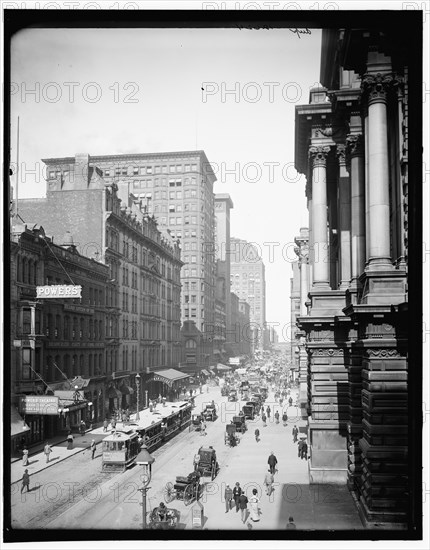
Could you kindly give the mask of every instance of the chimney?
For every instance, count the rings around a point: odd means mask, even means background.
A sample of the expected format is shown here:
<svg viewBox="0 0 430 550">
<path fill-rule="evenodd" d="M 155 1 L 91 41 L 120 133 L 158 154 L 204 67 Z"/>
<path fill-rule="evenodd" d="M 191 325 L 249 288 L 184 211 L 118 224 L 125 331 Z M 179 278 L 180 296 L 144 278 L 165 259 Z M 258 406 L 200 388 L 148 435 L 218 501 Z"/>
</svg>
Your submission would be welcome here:
<svg viewBox="0 0 430 550">
<path fill-rule="evenodd" d="M 76 153 L 75 156 L 75 168 L 74 189 L 88 189 L 89 181 L 89 153 Z"/>
</svg>

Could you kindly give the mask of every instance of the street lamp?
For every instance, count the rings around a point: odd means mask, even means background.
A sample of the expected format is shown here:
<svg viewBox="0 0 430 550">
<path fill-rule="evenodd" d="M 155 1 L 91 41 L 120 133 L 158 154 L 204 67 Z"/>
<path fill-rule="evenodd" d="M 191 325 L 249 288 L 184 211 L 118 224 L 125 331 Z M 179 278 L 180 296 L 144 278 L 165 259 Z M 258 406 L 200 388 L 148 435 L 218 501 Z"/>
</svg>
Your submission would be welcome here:
<svg viewBox="0 0 430 550">
<path fill-rule="evenodd" d="M 145 529 L 147 528 L 146 517 L 146 497 L 148 486 L 151 480 L 152 469 L 152 465 L 155 460 L 150 454 L 147 449 L 147 445 L 142 445 L 141 451 L 139 453 L 136 458 L 136 463 L 143 466 L 142 483 L 142 488 L 138 490 L 142 491 L 142 528 Z"/>
<path fill-rule="evenodd" d="M 139 407 L 140 386 L 140 376 L 138 372 L 135 377 L 137 392 L 137 408 L 136 419 L 137 421 L 140 420 Z"/>
</svg>

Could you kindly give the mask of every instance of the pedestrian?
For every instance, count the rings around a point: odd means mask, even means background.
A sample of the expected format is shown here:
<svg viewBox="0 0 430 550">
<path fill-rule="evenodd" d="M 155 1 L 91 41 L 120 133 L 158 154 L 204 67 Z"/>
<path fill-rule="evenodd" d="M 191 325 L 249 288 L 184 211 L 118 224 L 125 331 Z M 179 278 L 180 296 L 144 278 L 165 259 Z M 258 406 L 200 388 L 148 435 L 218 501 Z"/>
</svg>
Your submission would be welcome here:
<svg viewBox="0 0 430 550">
<path fill-rule="evenodd" d="M 47 441 L 44 448 L 44 452 L 46 459 L 46 463 L 49 463 L 50 455 L 50 454 L 52 451 L 52 449 L 48 443 Z"/>
<path fill-rule="evenodd" d="M 285 411 L 282 416 L 282 419 L 284 427 L 286 426 L 288 421 L 288 417 Z"/>
<path fill-rule="evenodd" d="M 73 444 L 74 438 L 70 430 L 67 437 L 67 448 L 68 450 L 72 450 L 73 448 Z"/>
<path fill-rule="evenodd" d="M 96 451 L 96 443 L 94 439 L 93 438 L 90 449 L 92 454 L 92 460 L 94 459 Z"/>
<path fill-rule="evenodd" d="M 244 524 L 246 523 L 247 516 L 248 512 L 247 506 L 248 502 L 248 498 L 243 491 L 239 497 L 239 506 L 241 513 L 241 519 Z"/>
<path fill-rule="evenodd" d="M 159 394 L 158 398 L 158 402 L 160 405 L 162 401 L 162 397 L 161 394 Z"/>
<path fill-rule="evenodd" d="M 298 439 L 298 435 L 299 431 L 296 425 L 295 424 L 292 431 L 293 439 L 293 443 L 296 443 Z"/>
<path fill-rule="evenodd" d="M 257 495 L 258 495 L 257 489 L 254 488 L 252 491 L 252 495 L 249 500 L 250 514 L 250 518 L 253 522 L 257 522 L 260 521 L 259 514 L 260 516 L 260 511 L 259 504 L 260 500 Z"/>
<path fill-rule="evenodd" d="M 80 422 L 80 432 L 82 437 L 85 433 L 85 428 L 86 430 L 85 423 L 82 419 Z"/>
<path fill-rule="evenodd" d="M 275 415 L 276 424 L 279 424 L 279 418 L 280 416 L 278 411 L 276 411 L 274 417 Z"/>
<path fill-rule="evenodd" d="M 235 503 L 236 508 L 236 512 L 240 511 L 239 510 L 239 497 L 241 496 L 242 492 L 239 482 L 236 482 L 235 486 L 233 489 L 233 496 Z"/>
<path fill-rule="evenodd" d="M 274 480 L 273 474 L 271 472 L 270 468 L 269 468 L 266 474 L 263 482 L 266 487 L 266 493 L 269 497 L 271 495 L 273 486 Z"/>
<path fill-rule="evenodd" d="M 266 422 L 267 418 L 265 414 L 264 415 L 264 411 L 261 417 L 263 423 L 263 427 L 266 427 L 267 426 Z"/>
<path fill-rule="evenodd" d="M 229 485 L 228 483 L 226 486 L 224 497 L 225 499 L 225 504 L 226 508 L 225 513 L 228 513 L 231 509 L 232 502 L 233 498 L 233 491 Z"/>
<path fill-rule="evenodd" d="M 115 416 L 111 421 L 111 427 L 114 431 L 116 428 L 116 421 Z"/>
<path fill-rule="evenodd" d="M 108 418 L 106 418 L 103 423 L 103 432 L 107 432 L 108 425 L 109 423 L 107 419 Z"/>
<path fill-rule="evenodd" d="M 200 435 L 202 436 L 206 436 L 206 425 L 203 419 L 201 422 L 201 428 Z"/>
<path fill-rule="evenodd" d="M 200 455 L 197 453 L 194 457 L 193 464 L 194 462 L 194 471 L 198 471 L 199 464 L 200 460 Z"/>
<path fill-rule="evenodd" d="M 22 482 L 21 493 L 23 493 L 25 487 L 26 488 L 28 493 L 30 490 L 29 488 L 30 476 L 28 472 L 28 469 L 26 469 L 24 473 L 22 478 Z"/>
<path fill-rule="evenodd" d="M 306 461 L 307 459 L 307 452 L 308 448 L 306 440 L 303 440 L 301 450 L 301 459 L 305 458 Z"/>
<path fill-rule="evenodd" d="M 286 529 L 296 529 L 296 526 L 294 522 L 294 519 L 291 515 L 289 518 L 289 522 L 286 526 Z"/>
<path fill-rule="evenodd" d="M 266 409 L 267 416 L 269 419 L 270 421 L 270 417 L 271 411 L 269 404 Z"/>
<path fill-rule="evenodd" d="M 23 453 L 22 460 L 22 464 L 23 466 L 27 466 L 28 464 L 29 452 L 27 448 L 27 447 L 24 446 L 24 448 L 22 452 Z"/>
<path fill-rule="evenodd" d="M 271 473 L 274 474 L 276 473 L 276 469 L 277 459 L 272 450 L 271 453 L 268 459 L 268 463 L 270 468 Z"/>
<path fill-rule="evenodd" d="M 206 385 L 206 390 L 208 394 L 209 392 L 209 385 Z"/>
<path fill-rule="evenodd" d="M 298 457 L 301 458 L 303 443 L 305 442 L 302 440 L 301 439 L 298 443 Z"/>
<path fill-rule="evenodd" d="M 256 429 L 255 430 L 255 438 L 256 442 L 259 442 L 260 438 L 259 440 L 260 433 L 258 428 Z"/>
<path fill-rule="evenodd" d="M 290 395 L 289 402 L 289 406 L 291 407 L 293 403 L 293 400 L 291 396 Z"/>
</svg>

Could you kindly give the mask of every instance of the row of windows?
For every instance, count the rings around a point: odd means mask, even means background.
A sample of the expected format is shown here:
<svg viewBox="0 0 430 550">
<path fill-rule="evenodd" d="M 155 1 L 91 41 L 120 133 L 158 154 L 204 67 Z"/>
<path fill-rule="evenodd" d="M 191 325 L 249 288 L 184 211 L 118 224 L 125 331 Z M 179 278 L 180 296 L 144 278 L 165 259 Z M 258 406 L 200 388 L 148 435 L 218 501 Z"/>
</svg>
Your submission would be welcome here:
<svg viewBox="0 0 430 550">
<path fill-rule="evenodd" d="M 114 175 L 118 176 L 135 175 L 142 175 L 163 174 L 172 173 L 193 172 L 197 171 L 197 164 L 173 164 L 169 165 L 158 165 L 136 166 L 119 166 L 105 169 L 103 173 L 107 178 Z M 54 174 L 55 178 L 55 172 L 49 172 Z"/>
</svg>

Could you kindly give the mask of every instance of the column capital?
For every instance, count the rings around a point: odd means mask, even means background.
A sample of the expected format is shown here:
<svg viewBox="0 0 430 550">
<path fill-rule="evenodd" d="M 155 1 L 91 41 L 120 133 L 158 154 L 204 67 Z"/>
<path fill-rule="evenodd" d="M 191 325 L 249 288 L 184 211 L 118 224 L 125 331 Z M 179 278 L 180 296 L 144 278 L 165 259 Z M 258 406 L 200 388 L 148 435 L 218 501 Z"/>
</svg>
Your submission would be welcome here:
<svg viewBox="0 0 430 550">
<path fill-rule="evenodd" d="M 400 81 L 398 77 L 392 73 L 378 73 L 374 74 L 370 73 L 365 73 L 362 78 L 361 87 L 363 93 L 367 100 L 367 104 L 370 105 L 374 103 L 386 103 L 387 97 L 387 93 L 394 84 L 398 85 Z"/>
<path fill-rule="evenodd" d="M 338 159 L 339 165 L 341 165 L 345 166 L 346 164 L 346 145 L 342 144 L 337 144 L 336 149 L 336 155 Z"/>
<path fill-rule="evenodd" d="M 349 134 L 346 138 L 346 142 L 347 152 L 349 156 L 353 157 L 360 156 L 364 156 L 364 142 L 362 134 Z"/>
<path fill-rule="evenodd" d="M 326 166 L 327 157 L 331 149 L 331 146 L 311 146 L 309 149 L 308 155 L 312 162 L 314 167 L 319 166 Z"/>
</svg>

